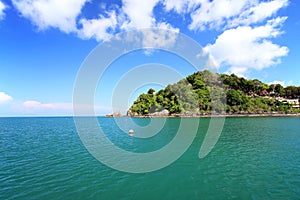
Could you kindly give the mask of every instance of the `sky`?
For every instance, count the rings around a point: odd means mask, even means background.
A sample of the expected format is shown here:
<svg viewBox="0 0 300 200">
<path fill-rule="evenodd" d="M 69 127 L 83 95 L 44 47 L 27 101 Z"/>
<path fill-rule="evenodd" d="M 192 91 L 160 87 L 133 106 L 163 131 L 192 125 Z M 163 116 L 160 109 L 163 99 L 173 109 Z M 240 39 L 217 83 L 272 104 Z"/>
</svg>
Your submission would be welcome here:
<svg viewBox="0 0 300 200">
<path fill-rule="evenodd" d="M 235 74 L 251 79 L 258 79 L 266 83 L 279 83 L 285 86 L 292 85 L 299 86 L 300 62 L 300 48 L 299 44 L 300 26 L 300 2 L 296 0 L 155 0 L 71 0 L 0 0 L 0 116 L 64 116 L 73 114 L 73 99 L 74 85 L 80 69 L 88 55 L 99 45 L 106 42 L 122 33 L 143 28 L 158 28 L 167 29 L 175 33 L 184 34 L 199 43 L 208 54 L 219 73 Z M 169 66 L 180 72 L 183 77 L 195 71 L 187 62 L 173 55 L 160 51 L 137 51 L 125 55 L 114 61 L 99 84 L 95 97 L 95 113 L 102 115 L 112 112 L 112 99 L 114 87 L 126 73 L 138 66 L 153 63 Z M 149 86 L 141 84 L 131 95 L 127 107 L 140 93 L 148 91 Z M 156 89 L 163 88 L 165 84 L 151 84 Z M 171 45 L 160 40 L 158 45 Z M 148 75 L 140 73 L 141 78 Z M 148 37 L 156 38 L 154 34 Z"/>
</svg>

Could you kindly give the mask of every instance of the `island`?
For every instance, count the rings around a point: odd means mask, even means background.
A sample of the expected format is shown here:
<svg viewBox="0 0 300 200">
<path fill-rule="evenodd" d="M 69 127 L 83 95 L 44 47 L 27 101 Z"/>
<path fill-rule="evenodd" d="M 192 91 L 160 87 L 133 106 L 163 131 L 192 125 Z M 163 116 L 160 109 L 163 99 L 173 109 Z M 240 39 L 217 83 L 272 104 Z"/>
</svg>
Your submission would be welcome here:
<svg viewBox="0 0 300 200">
<path fill-rule="evenodd" d="M 213 73 L 207 70 L 203 70 L 190 75 L 174 84 L 169 85 L 163 89 L 156 92 L 154 89 L 150 88 L 147 93 L 142 94 L 136 99 L 127 112 L 127 116 L 134 117 L 189 117 L 214 116 L 253 116 L 300 115 L 300 108 L 299 104 L 300 94 L 300 86 L 290 86 L 284 87 L 279 84 L 266 84 L 257 79 L 246 79 L 233 74 L 230 75 L 224 74 Z"/>
</svg>

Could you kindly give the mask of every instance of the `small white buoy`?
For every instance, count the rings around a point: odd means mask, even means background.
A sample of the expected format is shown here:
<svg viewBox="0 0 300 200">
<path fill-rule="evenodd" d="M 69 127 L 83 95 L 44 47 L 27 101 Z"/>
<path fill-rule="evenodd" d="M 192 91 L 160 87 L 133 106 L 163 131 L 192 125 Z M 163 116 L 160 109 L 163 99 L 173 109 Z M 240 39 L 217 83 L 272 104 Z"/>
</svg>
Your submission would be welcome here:
<svg viewBox="0 0 300 200">
<path fill-rule="evenodd" d="M 129 131 L 129 135 L 132 136 L 133 136 L 134 132 L 131 128 Z"/>
</svg>

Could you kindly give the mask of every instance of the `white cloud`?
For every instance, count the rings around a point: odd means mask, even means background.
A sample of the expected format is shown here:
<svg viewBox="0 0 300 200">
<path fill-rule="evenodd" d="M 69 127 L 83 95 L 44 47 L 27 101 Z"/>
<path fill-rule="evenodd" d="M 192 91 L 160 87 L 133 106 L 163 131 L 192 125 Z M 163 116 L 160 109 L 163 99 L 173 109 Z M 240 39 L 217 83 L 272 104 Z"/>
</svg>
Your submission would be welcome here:
<svg viewBox="0 0 300 200">
<path fill-rule="evenodd" d="M 196 10 L 198 10 L 199 7 L 203 5 L 204 7 L 207 3 L 208 4 L 211 2 L 208 0 L 171 0 L 162 0 L 163 5 L 165 6 L 165 10 L 169 12 L 170 11 L 172 10 L 178 13 L 179 14 L 183 14 L 187 13 L 191 14 L 192 13 Z"/>
<path fill-rule="evenodd" d="M 238 25 L 249 25 L 255 23 L 261 22 L 275 14 L 280 9 L 287 6 L 288 4 L 288 0 L 275 0 L 271 1 L 258 3 L 257 2 L 255 6 L 251 7 L 243 12 L 236 18 L 229 22 L 229 27 L 234 27 Z"/>
<path fill-rule="evenodd" d="M 191 30 L 199 30 L 214 29 L 223 31 L 218 37 L 214 44 L 208 44 L 205 48 L 208 52 L 212 54 L 214 63 L 220 66 L 226 65 L 230 67 L 229 71 L 243 75 L 250 69 L 254 69 L 259 70 L 280 63 L 280 58 L 288 54 L 288 48 L 273 43 L 271 39 L 276 37 L 282 33 L 281 26 L 286 18 L 284 17 L 273 18 L 280 9 L 288 5 L 288 0 L 272 0 L 268 1 L 252 0 L 188 0 L 184 1 L 180 0 L 122 0 L 122 6 L 112 5 L 107 12 L 92 19 L 83 18 L 76 20 L 79 15 L 84 4 L 91 0 L 73 0 L 71 4 L 69 0 L 12 0 L 14 5 L 21 13 L 24 17 L 28 18 L 41 29 L 45 29 L 49 27 L 55 27 L 66 33 L 73 32 L 77 33 L 80 38 L 87 39 L 94 38 L 99 41 L 107 40 L 119 32 L 135 29 L 146 28 L 160 28 L 169 30 L 148 32 L 143 34 L 141 41 L 145 47 L 149 46 L 154 47 L 169 47 L 176 42 L 176 37 L 180 30 L 172 25 L 168 20 L 158 21 L 154 13 L 155 6 L 159 5 L 163 5 L 166 12 L 174 11 L 180 14 L 185 14 L 190 15 L 192 22 L 187 26 Z M 105 10 L 108 6 L 105 3 L 99 3 L 100 7 Z"/>
<path fill-rule="evenodd" d="M 78 22 L 83 26 L 78 32 L 80 37 L 85 39 L 94 38 L 99 41 L 110 39 L 116 33 L 116 29 L 123 30 L 141 29 L 142 35 L 141 41 L 144 46 L 159 47 L 169 46 L 173 45 L 176 39 L 175 35 L 176 36 L 180 29 L 172 27 L 169 23 L 163 22 L 157 22 L 153 14 L 153 10 L 155 6 L 160 0 L 143 1 L 137 0 L 123 0 L 123 4 L 121 8 L 115 6 L 115 9 L 111 11 L 106 13 L 106 17 L 101 15 L 96 19 L 82 19 Z M 157 31 L 143 31 L 144 28 L 159 28 L 165 30 Z"/>
<path fill-rule="evenodd" d="M 80 14 L 82 6 L 89 0 L 71 0 L 73 1 L 65 0 L 12 0 L 14 5 L 24 17 L 29 18 L 39 29 L 43 30 L 49 27 L 53 27 L 58 28 L 62 31 L 68 33 L 76 30 L 76 17 Z"/>
<path fill-rule="evenodd" d="M 12 0 L 14 5 L 24 17 L 28 18 L 41 30 L 51 27 L 59 28 L 62 31 L 67 33 L 72 32 L 77 32 L 79 37 L 87 39 L 90 38 L 95 38 L 98 40 L 104 40 L 110 37 L 116 33 L 115 29 L 122 30 L 128 30 L 138 28 L 143 28 L 156 27 L 161 23 L 170 24 L 167 21 L 157 22 L 153 12 L 154 8 L 160 3 L 165 7 L 166 12 L 173 10 L 178 13 L 188 13 L 193 21 L 189 25 L 189 29 L 194 30 L 219 29 L 222 27 L 236 27 L 240 25 L 249 25 L 253 23 L 261 22 L 267 18 L 272 16 L 281 8 L 288 5 L 288 0 L 274 0 L 266 2 L 261 2 L 258 0 L 245 0 L 241 1 L 233 0 L 188 0 L 184 1 L 180 0 L 149 0 L 145 1 L 137 0 L 122 0 L 122 5 L 120 9 L 117 5 L 108 12 L 106 16 L 99 15 L 99 17 L 94 19 L 84 19 L 75 20 L 79 15 L 84 4 L 91 0 L 73 0 L 71 4 L 69 0 Z M 101 8 L 107 7 L 105 3 L 100 3 Z M 77 23 L 83 27 L 77 31 Z M 1 3 L 0 5 L 0 14 L 1 12 Z"/>
<path fill-rule="evenodd" d="M 82 25 L 82 29 L 79 30 L 78 33 L 81 38 L 87 39 L 94 38 L 99 41 L 103 40 L 107 40 L 111 38 L 113 36 L 114 30 L 116 27 L 118 22 L 117 20 L 116 11 L 112 11 L 108 13 L 108 17 L 103 17 L 105 16 L 100 15 L 98 19 L 91 19 L 89 20 L 85 19 L 81 19 L 79 23 Z"/>
<path fill-rule="evenodd" d="M 272 16 L 277 13 L 278 10 L 288 5 L 288 0 L 274 0 L 265 2 L 256 0 L 245 0 L 241 1 L 233 0 L 215 0 L 211 1 L 207 0 L 192 0 L 186 1 L 186 4 L 181 4 L 176 1 L 171 3 L 171 0 L 165 0 L 165 5 L 167 10 L 173 9 L 179 13 L 185 11 L 189 11 L 192 21 L 189 27 L 192 30 L 220 29 L 226 27 L 236 27 L 240 25 L 248 25 L 261 22 Z M 192 10 L 195 8 L 195 4 L 199 8 Z"/>
<path fill-rule="evenodd" d="M 13 100 L 13 98 L 4 92 L 0 92 L 0 105 L 2 103 L 6 103 Z"/>
<path fill-rule="evenodd" d="M 107 17 L 101 16 L 96 19 L 82 19 L 78 22 L 82 25 L 82 29 L 79 32 L 79 37 L 88 39 L 93 37 L 99 40 L 106 40 L 114 35 L 117 28 L 120 30 L 127 30 L 143 28 L 160 27 L 163 25 L 168 28 L 178 31 L 170 24 L 166 21 L 162 22 L 157 22 L 153 12 L 154 8 L 158 3 L 162 3 L 164 5 L 166 12 L 173 10 L 179 13 L 186 13 L 190 14 L 192 21 L 189 27 L 192 30 L 218 29 L 221 27 L 236 27 L 240 25 L 247 25 L 262 21 L 276 13 L 279 9 L 287 5 L 287 0 L 275 0 L 268 2 L 260 2 L 257 0 L 247 0 L 243 1 L 229 0 L 216 0 L 212 1 L 208 0 L 189 0 L 185 1 L 177 0 L 151 0 L 147 1 L 133 0 L 123 0 L 121 8 L 115 6 L 114 10 L 108 12 Z"/>
<path fill-rule="evenodd" d="M 120 28 L 123 30 L 137 29 L 141 29 L 142 35 L 142 45 L 145 47 L 157 48 L 166 47 L 171 47 L 176 42 L 177 34 L 179 33 L 179 29 L 174 27 L 166 22 L 157 22 L 153 13 L 154 8 L 159 2 L 159 0 L 149 0 L 145 1 L 137 0 L 123 0 L 123 5 L 122 10 L 127 19 Z M 148 49 L 145 53 L 147 54 L 151 54 L 152 49 Z M 149 29 L 143 30 L 145 28 L 156 28 L 156 30 L 149 31 Z"/>
<path fill-rule="evenodd" d="M 57 28 L 66 33 L 74 32 L 78 33 L 78 36 L 84 39 L 94 38 L 99 41 L 108 39 L 116 33 L 115 29 L 123 30 L 127 30 L 139 28 L 143 28 L 156 27 L 156 20 L 152 13 L 155 6 L 160 0 L 149 0 L 145 1 L 135 0 L 122 0 L 122 9 L 116 6 L 105 14 L 106 16 L 101 15 L 97 18 L 91 19 L 82 18 L 77 21 L 75 20 L 79 15 L 84 4 L 91 0 L 74 0 L 71 2 L 68 0 L 12 0 L 13 4 L 20 12 L 23 16 L 27 18 L 41 30 L 51 27 Z M 105 3 L 99 3 L 102 9 L 106 7 Z M 77 25 L 81 25 L 81 27 L 78 31 Z"/>
<path fill-rule="evenodd" d="M 0 20 L 4 19 L 5 15 L 4 10 L 6 9 L 6 5 L 0 0 Z"/>
<path fill-rule="evenodd" d="M 152 27 L 155 25 L 156 21 L 153 15 L 153 10 L 155 6 L 159 1 L 160 0 L 149 0 L 145 1 L 139 0 L 123 0 L 123 6 L 122 8 L 124 12 L 128 17 L 129 21 L 123 25 L 122 29 L 139 28 L 147 28 Z"/>
<path fill-rule="evenodd" d="M 192 30 L 204 30 L 208 28 L 211 29 L 219 29 L 222 25 L 226 24 L 228 20 L 231 20 L 231 18 L 238 16 L 244 9 L 252 5 L 254 1 L 250 0 L 237 1 L 235 0 L 213 0 L 215 1 L 202 0 L 199 8 L 192 12 L 191 12 L 190 16 L 191 14 L 192 23 L 188 26 Z"/>
<path fill-rule="evenodd" d="M 286 19 L 286 17 L 279 17 L 269 21 L 263 26 L 258 26 L 253 28 L 249 26 L 241 26 L 234 29 L 227 30 L 220 34 L 214 44 L 209 44 L 204 48 L 207 52 L 211 54 L 217 66 L 230 66 L 229 73 L 236 73 L 242 75 L 250 69 L 260 70 L 267 67 L 277 64 L 281 62 L 280 58 L 287 55 L 289 51 L 287 47 L 278 45 L 272 43 L 271 38 L 276 37 L 281 34 L 280 28 Z"/>
<path fill-rule="evenodd" d="M 165 7 L 166 10 L 169 11 L 173 10 L 177 12 L 178 13 L 185 13 L 187 11 L 187 7 L 189 3 L 189 1 L 185 0 L 187 1 L 179 0 L 164 0 L 163 3 Z"/>
<path fill-rule="evenodd" d="M 164 23 L 159 23 L 156 28 L 158 29 L 148 30 L 150 29 L 142 30 L 143 34 L 143 40 L 142 42 L 144 47 L 159 48 L 165 47 L 166 48 L 171 47 L 175 44 L 177 37 L 179 30 L 180 29 L 172 27 L 170 24 Z"/>
</svg>

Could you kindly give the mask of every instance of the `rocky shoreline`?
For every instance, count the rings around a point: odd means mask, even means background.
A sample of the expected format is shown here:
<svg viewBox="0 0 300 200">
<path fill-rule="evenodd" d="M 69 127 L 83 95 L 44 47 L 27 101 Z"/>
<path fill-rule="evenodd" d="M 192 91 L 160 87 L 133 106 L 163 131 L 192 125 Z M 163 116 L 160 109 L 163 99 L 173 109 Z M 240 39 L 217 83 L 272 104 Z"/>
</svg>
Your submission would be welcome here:
<svg viewBox="0 0 300 200">
<path fill-rule="evenodd" d="M 121 117 L 142 118 L 201 118 L 222 117 L 300 117 L 300 113 L 296 113 L 290 112 L 287 113 L 283 112 L 273 112 L 253 113 L 217 113 L 213 114 L 207 113 L 203 114 L 195 113 L 187 112 L 189 113 L 177 113 L 171 114 L 166 110 L 162 110 L 164 111 L 152 113 L 144 115 L 119 115 L 121 114 L 116 115 L 112 114 L 106 115 L 106 117 Z"/>
<path fill-rule="evenodd" d="M 180 114 L 165 116 L 149 116 L 145 115 L 133 116 L 125 116 L 123 117 L 141 118 L 202 118 L 223 117 L 300 117 L 300 113 L 279 114 L 278 113 L 274 114 L 270 113 L 265 113 L 263 114 L 217 114 L 219 115 L 214 114 L 200 115 L 196 116 L 178 115 Z"/>
</svg>

